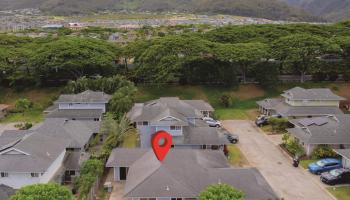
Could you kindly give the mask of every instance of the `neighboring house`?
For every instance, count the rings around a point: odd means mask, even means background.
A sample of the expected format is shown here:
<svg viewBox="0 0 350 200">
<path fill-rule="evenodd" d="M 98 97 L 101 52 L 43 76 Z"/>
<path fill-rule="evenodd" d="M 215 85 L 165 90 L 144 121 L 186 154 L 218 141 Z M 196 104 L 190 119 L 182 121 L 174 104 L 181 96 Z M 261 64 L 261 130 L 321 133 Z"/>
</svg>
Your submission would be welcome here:
<svg viewBox="0 0 350 200">
<path fill-rule="evenodd" d="M 78 94 L 68 94 L 60 95 L 59 99 L 54 102 L 54 105 L 46 109 L 45 112 L 49 114 L 47 114 L 47 118 L 66 118 L 74 120 L 90 120 L 101 121 L 102 114 L 106 112 L 106 106 L 111 98 L 111 96 L 103 92 L 99 92 L 88 90 Z"/>
<path fill-rule="evenodd" d="M 91 121 L 68 120 L 63 118 L 57 119 L 51 119 L 46 119 L 41 126 L 32 130 L 16 131 L 4 131 L 0 136 L 0 184 L 4 184 L 17 189 L 29 184 L 42 183 L 47 183 L 51 181 L 63 182 L 68 170 L 71 177 L 79 174 L 79 170 L 75 164 L 80 162 L 81 158 L 85 156 L 85 151 L 89 146 L 90 141 L 92 140 L 99 130 L 99 122 Z M 67 166 L 74 166 L 71 168 L 64 168 Z M 73 158 L 78 159 L 74 161 Z"/>
<path fill-rule="evenodd" d="M 4 104 L 0 104 L 0 119 L 6 116 L 8 111 L 9 105 Z"/>
<path fill-rule="evenodd" d="M 305 149 L 307 155 L 311 155 L 314 149 L 317 145 L 324 144 L 330 145 L 334 148 L 341 149 L 350 147 L 350 115 L 341 114 L 343 115 L 328 116 L 322 117 L 309 118 L 297 119 L 288 120 L 296 126 L 287 130 L 292 136 L 296 138 Z"/>
<path fill-rule="evenodd" d="M 338 155 L 342 156 L 342 164 L 344 168 L 350 168 L 350 149 L 336 149 L 334 150 Z"/>
<path fill-rule="evenodd" d="M 276 199 L 277 197 L 272 189 L 256 168 L 230 168 L 226 158 L 222 151 L 184 149 L 171 149 L 166 158 L 162 162 L 158 160 L 152 150 L 140 149 L 128 149 L 118 148 L 113 150 L 107 162 L 106 167 L 114 168 L 114 177 L 115 181 L 126 180 L 124 191 L 124 197 L 133 200 L 192 200 L 196 199 L 201 191 L 211 184 L 218 184 L 223 183 L 228 184 L 244 192 L 246 200 Z"/>
<path fill-rule="evenodd" d="M 201 100 L 181 100 L 176 97 L 166 97 L 144 103 L 135 104 L 127 116 L 136 126 L 140 134 L 140 146 L 143 148 L 147 148 L 151 147 L 151 138 L 154 133 L 161 130 L 167 131 L 173 138 L 173 147 L 178 148 L 191 148 L 204 149 L 211 148 L 215 149 L 222 148 L 228 142 L 223 136 L 219 134 L 217 128 L 210 127 L 200 118 L 210 116 L 214 109 L 207 103 Z"/>
<path fill-rule="evenodd" d="M 8 200 L 11 196 L 15 194 L 15 190 L 12 188 L 6 185 L 0 184 L 0 199 L 3 200 Z"/>
<path fill-rule="evenodd" d="M 329 89 L 325 88 L 307 89 L 296 87 L 285 91 L 280 95 L 284 98 L 266 99 L 257 102 L 259 109 L 261 113 L 269 116 L 272 115 L 280 115 L 284 117 L 309 117 L 331 115 L 340 114 L 344 114 L 339 108 L 340 101 L 345 100 L 346 99 L 335 94 Z"/>
</svg>

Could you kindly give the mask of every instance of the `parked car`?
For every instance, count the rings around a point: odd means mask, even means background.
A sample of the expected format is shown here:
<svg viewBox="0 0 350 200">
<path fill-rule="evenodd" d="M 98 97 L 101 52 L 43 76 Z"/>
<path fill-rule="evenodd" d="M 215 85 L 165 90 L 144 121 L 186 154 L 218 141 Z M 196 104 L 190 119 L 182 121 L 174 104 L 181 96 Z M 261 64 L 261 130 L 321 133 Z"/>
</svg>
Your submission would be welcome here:
<svg viewBox="0 0 350 200">
<path fill-rule="evenodd" d="M 238 143 L 239 139 L 239 136 L 234 134 L 228 133 L 226 133 L 224 134 L 230 143 L 234 144 Z"/>
<path fill-rule="evenodd" d="M 342 164 L 340 160 L 339 159 L 329 158 L 325 158 L 313 163 L 310 163 L 308 166 L 309 171 L 314 174 L 321 174 L 322 172 L 326 172 L 332 170 L 342 168 Z"/>
<path fill-rule="evenodd" d="M 320 178 L 322 182 L 329 185 L 342 184 L 350 183 L 350 169 L 341 168 L 339 169 L 335 169 L 328 172 L 326 172 L 322 173 Z"/>
<path fill-rule="evenodd" d="M 257 117 L 255 121 L 255 124 L 260 127 L 261 127 L 268 124 L 268 117 L 264 115 L 260 115 L 262 116 Z"/>
<path fill-rule="evenodd" d="M 221 127 L 221 122 L 213 119 L 209 117 L 205 117 L 201 119 L 206 122 L 210 127 Z"/>
</svg>

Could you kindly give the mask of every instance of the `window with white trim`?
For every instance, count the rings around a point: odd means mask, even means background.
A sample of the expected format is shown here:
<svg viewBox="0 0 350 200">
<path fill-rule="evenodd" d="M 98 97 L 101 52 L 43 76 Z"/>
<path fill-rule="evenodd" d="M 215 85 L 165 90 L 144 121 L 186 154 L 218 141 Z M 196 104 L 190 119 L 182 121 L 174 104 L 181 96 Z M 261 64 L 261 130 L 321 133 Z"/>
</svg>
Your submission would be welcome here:
<svg viewBox="0 0 350 200">
<path fill-rule="evenodd" d="M 8 177 L 8 173 L 6 172 L 1 172 L 1 178 L 3 178 Z"/>
<path fill-rule="evenodd" d="M 39 177 L 39 173 L 31 173 L 31 177 Z"/>
<path fill-rule="evenodd" d="M 140 121 L 142 122 L 137 122 L 137 125 L 140 126 L 148 126 L 148 121 Z"/>
<path fill-rule="evenodd" d="M 170 126 L 170 130 L 181 130 L 181 126 Z"/>
</svg>

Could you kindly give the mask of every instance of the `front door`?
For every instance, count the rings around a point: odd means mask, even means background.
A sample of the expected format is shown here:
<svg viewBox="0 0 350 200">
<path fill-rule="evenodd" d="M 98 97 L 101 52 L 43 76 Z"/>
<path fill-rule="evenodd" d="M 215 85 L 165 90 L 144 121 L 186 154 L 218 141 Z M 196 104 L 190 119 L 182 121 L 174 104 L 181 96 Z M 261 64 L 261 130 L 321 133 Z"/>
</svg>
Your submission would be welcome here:
<svg viewBox="0 0 350 200">
<path fill-rule="evenodd" d="M 120 180 L 126 180 L 127 175 L 128 171 L 128 167 L 120 167 Z"/>
</svg>

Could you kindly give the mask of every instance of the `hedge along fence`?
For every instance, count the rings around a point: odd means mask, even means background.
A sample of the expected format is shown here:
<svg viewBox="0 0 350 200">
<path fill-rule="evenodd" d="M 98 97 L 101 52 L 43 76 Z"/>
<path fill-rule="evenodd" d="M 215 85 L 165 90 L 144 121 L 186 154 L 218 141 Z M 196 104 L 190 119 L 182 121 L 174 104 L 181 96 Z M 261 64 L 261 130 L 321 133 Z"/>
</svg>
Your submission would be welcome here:
<svg viewBox="0 0 350 200">
<path fill-rule="evenodd" d="M 82 164 L 81 171 L 79 178 L 77 179 L 78 193 L 78 200 L 87 200 L 90 195 L 88 195 L 92 192 L 89 192 L 95 188 L 96 188 L 96 183 L 98 186 L 99 178 L 103 173 L 104 168 L 104 164 L 101 160 L 95 159 L 89 159 Z"/>
</svg>

